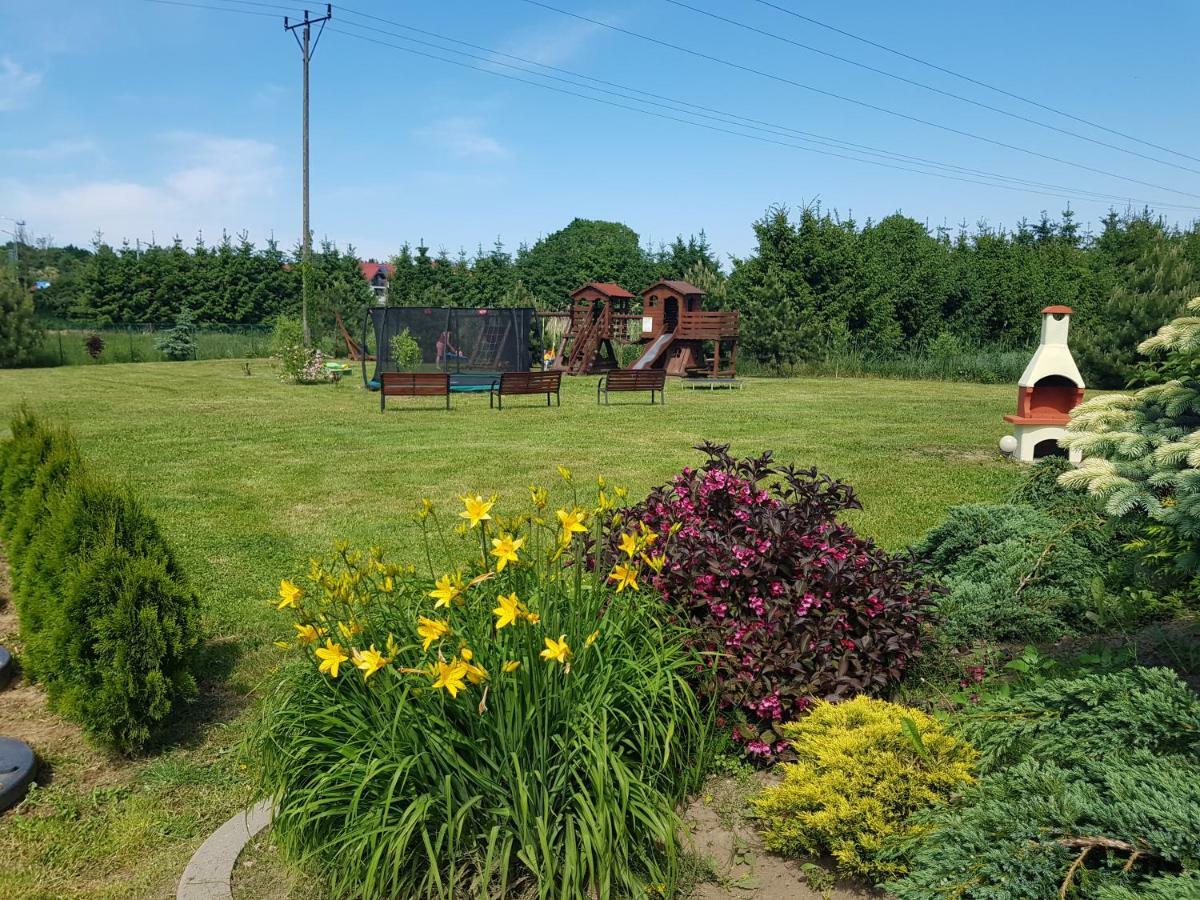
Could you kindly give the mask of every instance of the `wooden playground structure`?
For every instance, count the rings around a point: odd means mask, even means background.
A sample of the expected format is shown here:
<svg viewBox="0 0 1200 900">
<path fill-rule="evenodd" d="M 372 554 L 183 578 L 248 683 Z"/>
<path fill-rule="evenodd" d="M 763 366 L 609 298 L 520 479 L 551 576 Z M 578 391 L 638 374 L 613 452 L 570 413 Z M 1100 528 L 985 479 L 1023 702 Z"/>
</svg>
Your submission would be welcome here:
<svg viewBox="0 0 1200 900">
<path fill-rule="evenodd" d="M 645 348 L 630 370 L 660 369 L 671 375 L 707 379 L 733 379 L 736 374 L 736 357 L 739 329 L 738 312 L 703 312 L 703 290 L 685 281 L 659 280 L 642 291 L 642 314 L 630 312 L 634 295 L 615 283 L 591 282 L 572 293 L 570 312 L 541 314 L 569 318 L 565 334 L 559 342 L 550 368 L 573 375 L 601 374 L 620 368 L 615 346 L 621 343 L 643 343 Z"/>
</svg>

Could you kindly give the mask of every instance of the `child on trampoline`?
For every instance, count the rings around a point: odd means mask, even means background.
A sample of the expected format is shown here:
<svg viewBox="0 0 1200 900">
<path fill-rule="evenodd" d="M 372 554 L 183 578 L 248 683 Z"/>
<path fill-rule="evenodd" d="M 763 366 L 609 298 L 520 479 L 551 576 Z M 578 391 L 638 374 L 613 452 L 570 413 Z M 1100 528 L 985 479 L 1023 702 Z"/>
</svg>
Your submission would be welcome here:
<svg viewBox="0 0 1200 900">
<path fill-rule="evenodd" d="M 447 329 L 439 335 L 436 342 L 436 364 L 439 369 L 444 369 L 450 360 L 466 360 L 465 354 L 453 345 L 451 332 Z"/>
</svg>

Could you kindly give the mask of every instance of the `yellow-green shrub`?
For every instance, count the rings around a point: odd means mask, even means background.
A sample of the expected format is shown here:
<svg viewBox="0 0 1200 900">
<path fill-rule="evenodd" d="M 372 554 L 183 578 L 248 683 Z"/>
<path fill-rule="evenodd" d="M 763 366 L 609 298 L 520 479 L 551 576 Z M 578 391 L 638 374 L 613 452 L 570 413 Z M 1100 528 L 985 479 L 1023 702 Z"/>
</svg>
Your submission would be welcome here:
<svg viewBox="0 0 1200 900">
<path fill-rule="evenodd" d="M 955 790 L 971 779 L 977 751 L 944 730 L 940 722 L 917 710 L 863 696 L 843 703 L 819 703 L 806 718 L 781 727 L 798 755 L 798 762 L 783 766 L 784 782 L 765 791 L 754 802 L 763 823 L 765 844 L 770 850 L 799 855 L 831 854 L 844 872 L 878 880 L 904 872 L 903 863 L 881 855 L 889 839 L 912 833 L 905 821 L 912 812 L 946 801 Z"/>
</svg>

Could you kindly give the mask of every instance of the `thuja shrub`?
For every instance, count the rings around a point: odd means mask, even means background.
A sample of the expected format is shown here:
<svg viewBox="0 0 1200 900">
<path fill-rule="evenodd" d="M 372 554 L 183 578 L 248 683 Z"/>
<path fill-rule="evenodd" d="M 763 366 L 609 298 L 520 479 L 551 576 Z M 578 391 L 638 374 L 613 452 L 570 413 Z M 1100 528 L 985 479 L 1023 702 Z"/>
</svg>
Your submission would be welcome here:
<svg viewBox="0 0 1200 900">
<path fill-rule="evenodd" d="M 11 421 L 12 438 L 0 445 L 0 536 L 4 537 L 23 642 L 22 663 L 27 674 L 44 684 L 52 708 L 80 724 L 96 741 L 123 751 L 137 751 L 152 739 L 176 705 L 196 692 L 190 665 L 198 642 L 198 602 L 155 522 L 127 491 L 87 476 L 76 444 L 67 429 L 49 425 L 25 408 Z"/>
<path fill-rule="evenodd" d="M 773 464 L 770 452 L 756 458 L 734 459 L 726 446 L 706 443 L 698 447 L 708 458 L 699 469 L 688 468 L 627 511 L 626 519 L 665 537 L 645 556 L 653 588 L 693 630 L 695 644 L 702 652 L 725 718 L 734 722 L 733 736 L 750 754 L 765 757 L 788 749 L 774 727 L 806 709 L 814 699 L 843 699 L 858 693 L 877 694 L 897 681 L 918 651 L 920 630 L 931 606 L 931 590 L 907 557 L 891 555 L 837 520 L 840 513 L 860 506 L 850 486 L 815 471 Z M 623 551 L 613 540 L 609 551 L 619 557 Z"/>
<path fill-rule="evenodd" d="M 764 843 L 770 849 L 792 855 L 831 855 L 845 873 L 879 880 L 905 872 L 903 861 L 883 855 L 889 842 L 914 833 L 906 818 L 916 811 L 942 804 L 971 780 L 977 754 L 972 747 L 945 730 L 938 721 L 915 709 L 862 696 L 842 703 L 818 703 L 806 717 L 780 728 L 795 750 L 797 762 L 782 766 L 783 782 L 764 791 L 753 803 L 763 824 Z"/>
<path fill-rule="evenodd" d="M 190 664 L 198 642 L 198 601 L 155 522 L 126 491 L 79 475 L 54 500 L 38 533 L 27 550 L 13 587 L 26 651 L 23 660 L 28 674 L 45 685 L 52 708 L 81 724 L 94 739 L 128 753 L 144 747 L 175 706 L 196 693 Z"/>
</svg>

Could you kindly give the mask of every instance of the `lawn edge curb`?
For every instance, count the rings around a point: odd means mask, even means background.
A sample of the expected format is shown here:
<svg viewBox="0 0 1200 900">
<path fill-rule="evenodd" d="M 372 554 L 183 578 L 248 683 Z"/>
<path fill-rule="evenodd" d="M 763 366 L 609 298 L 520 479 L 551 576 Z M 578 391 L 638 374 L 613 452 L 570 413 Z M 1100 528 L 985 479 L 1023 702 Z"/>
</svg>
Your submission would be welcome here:
<svg viewBox="0 0 1200 900">
<path fill-rule="evenodd" d="M 269 825 L 274 815 L 274 805 L 268 800 L 264 800 L 234 815 L 209 836 L 191 858 L 180 879 L 176 894 L 177 900 L 232 900 L 231 879 L 234 866 L 244 846 L 256 835 Z"/>
</svg>

